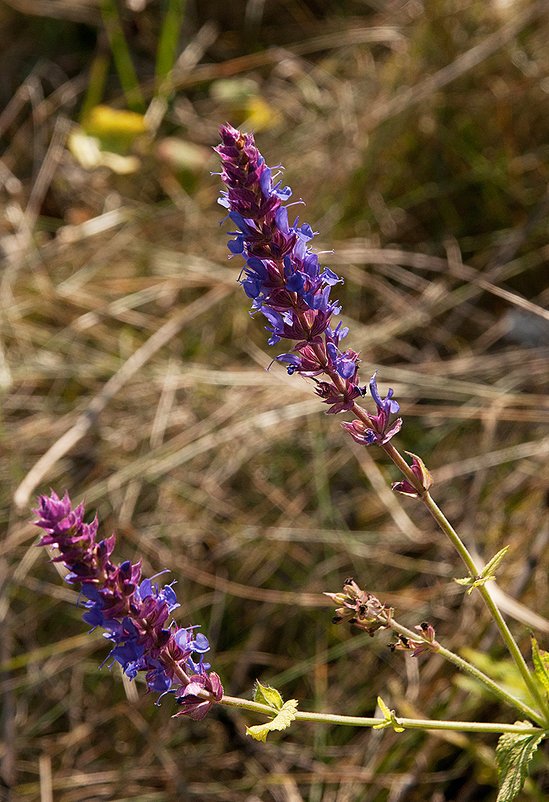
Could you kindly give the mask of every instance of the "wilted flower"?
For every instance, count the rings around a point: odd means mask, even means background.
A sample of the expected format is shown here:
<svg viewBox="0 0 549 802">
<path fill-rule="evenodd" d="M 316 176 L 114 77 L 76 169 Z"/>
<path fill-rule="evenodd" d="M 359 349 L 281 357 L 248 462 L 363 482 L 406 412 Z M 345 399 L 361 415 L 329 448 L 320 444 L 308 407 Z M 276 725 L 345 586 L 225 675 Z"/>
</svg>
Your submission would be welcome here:
<svg viewBox="0 0 549 802">
<path fill-rule="evenodd" d="M 412 472 L 418 481 L 418 485 L 425 491 L 429 491 L 433 483 L 433 479 L 421 458 L 406 451 L 412 458 L 412 464 L 410 468 Z M 411 497 L 418 497 L 420 494 L 417 487 L 406 479 L 392 484 L 392 490 Z"/>
<path fill-rule="evenodd" d="M 50 496 L 41 496 L 36 514 L 40 517 L 36 524 L 45 532 L 38 545 L 54 547 L 60 552 L 52 561 L 64 563 L 68 570 L 67 583 L 81 585 L 81 594 L 87 600 L 79 603 L 86 608 L 83 619 L 94 628 L 100 625 L 105 631 L 105 637 L 114 644 L 106 660 L 120 663 L 125 674 L 132 680 L 140 672 L 144 672 L 148 690 L 161 693 L 176 692 L 179 700 L 187 688 L 200 689 L 211 694 L 209 698 L 203 694 L 199 713 L 196 705 L 189 705 L 178 715 L 187 714 L 194 718 L 202 718 L 214 701 L 220 701 L 223 692 L 219 676 L 214 672 L 208 672 L 210 665 L 202 658 L 210 647 L 205 635 L 193 632 L 197 627 L 179 628 L 169 616 L 179 605 L 171 583 L 161 587 L 149 579 L 141 579 L 141 563 L 132 564 L 129 560 L 116 565 L 110 559 L 115 541 L 114 536 L 97 542 L 97 518 L 89 524 L 83 522 L 84 504 L 73 509 L 68 493 L 61 499 L 52 491 Z"/>
<path fill-rule="evenodd" d="M 433 627 L 425 621 L 414 627 L 422 636 L 423 640 L 416 640 L 405 636 L 399 633 L 395 633 L 397 639 L 396 643 L 387 644 L 392 651 L 398 650 L 411 651 L 413 657 L 417 657 L 427 652 L 434 652 L 438 651 L 440 647 L 439 643 L 435 640 L 435 631 Z"/>
<path fill-rule="evenodd" d="M 223 689 L 218 675 L 214 672 L 210 672 L 192 676 L 190 683 L 180 689 L 176 695 L 176 701 L 182 708 L 180 712 L 176 713 L 174 717 L 186 715 L 193 719 L 198 720 L 203 719 L 215 701 L 220 701 L 223 695 Z M 202 691 L 206 691 L 212 696 L 206 699 L 198 694 Z"/>
<path fill-rule="evenodd" d="M 323 593 L 330 598 L 338 605 L 343 605 L 336 609 L 336 615 L 332 618 L 333 623 L 352 623 L 367 631 L 372 637 L 377 630 L 389 627 L 388 619 L 392 617 L 393 610 L 386 605 L 381 603 L 374 595 L 361 589 L 351 576 L 344 581 L 343 592 L 335 593 Z"/>
</svg>

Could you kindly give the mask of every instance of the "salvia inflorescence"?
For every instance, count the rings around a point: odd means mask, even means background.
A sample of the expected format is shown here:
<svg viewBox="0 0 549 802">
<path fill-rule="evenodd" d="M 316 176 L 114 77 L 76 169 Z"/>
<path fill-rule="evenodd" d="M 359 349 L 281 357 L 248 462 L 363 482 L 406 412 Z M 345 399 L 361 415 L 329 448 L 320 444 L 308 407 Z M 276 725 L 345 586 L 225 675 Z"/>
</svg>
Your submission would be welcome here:
<svg viewBox="0 0 549 802">
<path fill-rule="evenodd" d="M 222 144 L 216 149 L 222 160 L 221 177 L 227 187 L 218 202 L 229 210 L 229 218 L 237 229 L 228 245 L 231 253 L 241 255 L 246 263 L 240 275 L 241 286 L 252 301 L 251 315 L 260 312 L 266 319 L 270 345 L 274 345 L 282 338 L 296 342 L 291 350 L 274 358 L 286 364 L 288 374 L 298 373 L 315 381 L 317 392 L 332 414 L 350 410 L 357 411 L 356 399 L 366 395 L 366 386 L 360 386 L 358 375 L 359 355 L 356 351 L 342 349 L 341 343 L 348 334 L 348 328 L 339 323 L 334 328 L 331 318 L 341 312 L 339 302 L 331 298 L 332 289 L 343 280 L 331 270 L 320 266 L 318 256 L 309 246 L 315 234 L 308 223 L 300 223 L 298 216 L 290 225 L 287 202 L 291 196 L 290 188 L 281 184 L 277 173 L 268 167 L 255 145 L 253 136 L 226 125 L 221 128 Z M 369 383 L 371 395 L 377 407 L 377 415 L 361 414 L 362 419 L 342 425 L 361 444 L 384 443 L 400 430 L 401 420 L 390 420 L 400 409 L 390 390 L 385 400 L 379 395 L 375 373 Z"/>
<path fill-rule="evenodd" d="M 320 266 L 318 256 L 309 246 L 315 234 L 308 223 L 289 222 L 287 203 L 291 195 L 291 188 L 282 186 L 255 146 L 253 137 L 228 125 L 221 128 L 221 145 L 216 149 L 222 160 L 221 176 L 227 188 L 218 201 L 229 210 L 229 217 L 237 229 L 228 245 L 232 255 L 241 254 L 246 262 L 239 279 L 252 304 L 252 314 L 259 312 L 265 317 L 271 346 L 283 338 L 296 343 L 291 350 L 274 358 L 285 364 L 289 374 L 297 373 L 316 382 L 316 391 L 331 414 L 354 410 L 362 419 L 341 425 L 361 444 L 385 443 L 401 428 L 401 420 L 393 417 L 400 409 L 391 389 L 384 399 L 379 395 L 375 372 L 368 385 L 378 411 L 372 415 L 356 406 L 355 400 L 365 395 L 367 388 L 358 384 L 359 353 L 340 347 L 349 330 L 340 323 L 333 327 L 332 317 L 340 312 L 339 302 L 331 298 L 332 289 L 343 280 L 329 268 Z M 37 524 L 44 532 L 39 544 L 58 550 L 52 561 L 63 563 L 68 571 L 64 579 L 71 585 L 80 585 L 83 619 L 94 629 L 101 626 L 112 647 L 105 662 L 119 663 L 130 680 L 143 673 L 149 691 L 174 694 L 182 715 L 200 719 L 224 695 L 220 679 L 203 657 L 209 650 L 208 639 L 193 626 L 178 627 L 171 616 L 179 605 L 172 583 L 161 586 L 141 576 L 141 563 L 111 562 L 115 537 L 97 540 L 97 519 L 85 524 L 83 503 L 74 508 L 67 493 L 60 499 L 52 490 L 51 495 L 39 497 Z"/>
<path fill-rule="evenodd" d="M 549 687 L 549 656 L 532 641 L 534 677 L 485 585 L 495 574 L 508 548 L 501 549 L 482 569 L 431 497 L 432 477 L 420 457 L 412 454 L 409 465 L 389 440 L 400 430 L 399 405 L 390 389 L 384 399 L 378 389 L 375 371 L 367 386 L 358 381 L 359 353 L 342 345 L 349 330 L 331 319 L 342 311 L 331 293 L 342 280 L 334 271 L 319 264 L 318 255 L 310 248 L 314 233 L 310 225 L 296 218 L 290 223 L 288 212 L 291 190 L 277 179 L 281 168 L 269 169 L 255 145 L 253 137 L 227 125 L 221 128 L 221 143 L 216 149 L 222 164 L 221 177 L 227 187 L 219 200 L 235 228 L 229 243 L 230 253 L 245 260 L 238 280 L 252 303 L 251 315 L 259 313 L 265 318 L 271 346 L 286 338 L 293 346 L 273 359 L 284 364 L 288 372 L 311 379 L 329 414 L 352 412 L 356 418 L 341 425 L 359 445 L 378 444 L 401 471 L 404 480 L 393 484 L 393 490 L 422 500 L 467 567 L 468 576 L 456 581 L 481 594 L 538 709 L 534 708 L 436 640 L 434 628 L 426 621 L 410 630 L 394 619 L 394 610 L 348 578 L 342 592 L 325 594 L 336 604 L 335 623 L 350 623 L 374 636 L 379 630 L 393 629 L 395 637 L 390 649 L 407 651 L 416 657 L 435 652 L 485 685 L 493 695 L 520 711 L 525 720 L 510 725 L 401 719 L 378 697 L 383 718 L 361 719 L 364 726 L 393 727 L 399 733 L 406 727 L 502 732 L 497 751 L 501 785 L 499 800 L 511 801 L 523 785 L 527 764 L 541 741 L 549 734 L 549 704 L 545 693 Z M 85 524 L 83 504 L 74 508 L 67 493 L 62 499 L 53 492 L 39 498 L 37 526 L 44 530 L 39 544 L 54 552 L 52 559 L 65 565 L 67 583 L 80 587 L 84 621 L 93 628 L 101 627 L 112 649 L 104 662 L 119 663 L 130 680 L 142 673 L 149 691 L 174 694 L 181 715 L 200 720 L 217 701 L 274 716 L 267 724 L 248 728 L 247 733 L 263 741 L 268 731 L 285 729 L 297 715 L 307 719 L 318 714 L 299 713 L 295 699 L 284 703 L 277 691 L 258 685 L 254 702 L 224 696 L 220 679 L 205 660 L 210 643 L 194 626 L 180 627 L 171 616 L 179 606 L 172 582 L 164 585 L 141 577 L 141 563 L 113 562 L 114 535 L 97 541 L 97 519 Z M 373 414 L 357 403 L 368 391 L 377 409 Z M 349 725 L 356 718 L 331 715 L 325 719 Z"/>
<path fill-rule="evenodd" d="M 118 662 L 130 680 L 143 671 L 148 689 L 159 693 L 174 693 L 181 710 L 177 714 L 199 719 L 206 715 L 213 702 L 221 699 L 223 691 L 219 677 L 203 659 L 209 648 L 208 639 L 193 627 L 178 627 L 170 616 L 179 605 L 172 583 L 160 587 L 153 580 L 141 578 L 141 563 L 124 562 L 117 564 L 111 561 L 115 536 L 97 541 L 98 522 L 96 518 L 89 524 L 84 522 L 84 504 L 73 508 L 68 493 L 61 499 L 52 491 L 50 496 L 40 496 L 36 525 L 44 531 L 39 545 L 56 549 L 58 553 L 51 560 L 64 564 L 68 572 L 64 579 L 71 585 L 79 585 L 82 599 L 78 602 L 85 610 L 83 618 L 92 628 L 101 627 L 112 646 L 106 661 Z"/>
</svg>

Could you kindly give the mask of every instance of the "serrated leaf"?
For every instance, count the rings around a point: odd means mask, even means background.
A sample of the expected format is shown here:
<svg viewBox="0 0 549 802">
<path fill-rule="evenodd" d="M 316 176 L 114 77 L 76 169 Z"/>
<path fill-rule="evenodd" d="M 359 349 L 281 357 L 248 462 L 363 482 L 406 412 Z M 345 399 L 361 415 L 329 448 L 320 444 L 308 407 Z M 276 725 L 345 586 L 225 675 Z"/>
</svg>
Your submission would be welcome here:
<svg viewBox="0 0 549 802">
<path fill-rule="evenodd" d="M 502 562 L 510 546 L 506 546 L 498 552 L 487 564 L 483 570 L 481 576 L 487 578 L 494 578 L 493 576 L 494 572 L 498 569 Z"/>
<path fill-rule="evenodd" d="M 511 802 L 521 790 L 528 773 L 528 766 L 539 744 L 547 734 L 542 731 L 538 734 L 530 734 L 524 735 L 512 733 L 504 733 L 499 739 L 496 751 L 496 757 L 499 779 L 499 792 L 496 802 Z M 529 722 L 519 722 L 514 723 L 530 726 Z"/>
<path fill-rule="evenodd" d="M 254 691 L 254 701 L 267 705 L 275 710 L 280 710 L 283 706 L 283 699 L 280 693 L 276 689 L 269 686 L 263 686 L 257 679 L 256 681 Z"/>
<path fill-rule="evenodd" d="M 294 698 L 285 702 L 275 717 L 271 720 L 262 724 L 246 728 L 246 734 L 257 740 L 265 742 L 268 734 L 272 731 L 280 731 L 289 727 L 291 723 L 295 718 L 298 702 Z"/>
<path fill-rule="evenodd" d="M 535 636 L 532 636 L 532 653 L 535 672 L 537 678 L 544 688 L 547 693 L 549 693 L 549 652 L 539 649 Z"/>
</svg>

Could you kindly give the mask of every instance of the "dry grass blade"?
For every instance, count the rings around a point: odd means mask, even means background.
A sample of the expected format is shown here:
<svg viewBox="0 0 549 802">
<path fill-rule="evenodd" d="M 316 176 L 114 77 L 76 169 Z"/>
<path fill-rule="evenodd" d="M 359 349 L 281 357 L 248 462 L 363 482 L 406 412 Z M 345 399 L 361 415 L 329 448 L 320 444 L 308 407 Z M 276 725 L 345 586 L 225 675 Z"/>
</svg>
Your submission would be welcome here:
<svg viewBox="0 0 549 802">
<path fill-rule="evenodd" d="M 64 456 L 85 434 L 110 401 L 155 353 L 180 332 L 182 328 L 225 298 L 231 290 L 223 286 L 215 288 L 193 303 L 178 312 L 169 320 L 136 351 L 107 383 L 100 393 L 90 403 L 85 412 L 80 415 L 74 425 L 60 438 L 51 447 L 32 468 L 14 492 L 14 503 L 20 510 L 28 505 L 30 496 L 35 488 L 53 468 L 56 462 Z"/>
</svg>

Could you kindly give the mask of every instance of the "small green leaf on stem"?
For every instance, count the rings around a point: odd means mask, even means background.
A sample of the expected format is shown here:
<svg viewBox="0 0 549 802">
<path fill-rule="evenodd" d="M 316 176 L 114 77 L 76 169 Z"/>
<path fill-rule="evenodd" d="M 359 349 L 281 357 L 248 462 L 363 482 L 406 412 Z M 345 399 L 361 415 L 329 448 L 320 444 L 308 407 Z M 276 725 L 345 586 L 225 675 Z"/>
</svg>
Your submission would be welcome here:
<svg viewBox="0 0 549 802">
<path fill-rule="evenodd" d="M 468 577 L 461 579 L 454 579 L 455 582 L 464 586 L 468 586 L 467 593 L 469 596 L 475 588 L 483 586 L 489 581 L 495 579 L 495 572 L 501 564 L 510 546 L 506 546 L 497 553 L 487 564 L 482 571 L 481 574 L 475 577 Z"/>
<path fill-rule="evenodd" d="M 254 701 L 267 705 L 275 710 L 280 710 L 283 706 L 283 700 L 281 695 L 276 689 L 269 686 L 264 686 L 256 679 L 254 690 Z"/>
<path fill-rule="evenodd" d="M 389 708 L 379 695 L 377 698 L 377 703 L 384 716 L 384 721 L 378 724 L 373 725 L 373 729 L 383 729 L 392 726 L 395 732 L 403 732 L 405 728 L 399 725 L 394 711 L 389 709 Z"/>
<path fill-rule="evenodd" d="M 481 576 L 489 578 L 494 578 L 494 574 L 501 564 L 510 546 L 506 546 L 498 552 L 488 563 L 483 570 Z"/>
<path fill-rule="evenodd" d="M 500 787 L 496 802 L 511 802 L 521 790 L 528 773 L 528 766 L 537 748 L 547 734 L 541 730 L 539 734 L 530 734 L 526 735 L 506 733 L 499 738 L 496 754 Z M 518 725 L 530 726 L 529 722 L 520 722 L 514 722 Z"/>
<path fill-rule="evenodd" d="M 259 741 L 265 742 L 268 734 L 272 731 L 280 731 L 289 727 L 291 723 L 295 718 L 298 703 L 296 699 L 291 699 L 283 703 L 276 716 L 271 720 L 262 724 L 246 728 L 246 734 Z"/>
<path fill-rule="evenodd" d="M 464 586 L 468 586 L 467 590 L 467 594 L 470 595 L 474 589 L 482 586 L 486 584 L 489 579 L 493 579 L 495 577 L 486 577 L 478 576 L 478 577 L 454 578 L 454 581 L 459 584 Z"/>
</svg>

